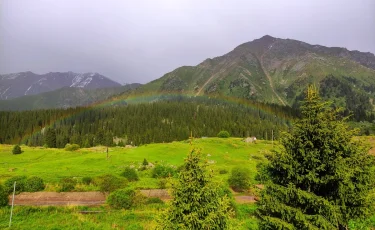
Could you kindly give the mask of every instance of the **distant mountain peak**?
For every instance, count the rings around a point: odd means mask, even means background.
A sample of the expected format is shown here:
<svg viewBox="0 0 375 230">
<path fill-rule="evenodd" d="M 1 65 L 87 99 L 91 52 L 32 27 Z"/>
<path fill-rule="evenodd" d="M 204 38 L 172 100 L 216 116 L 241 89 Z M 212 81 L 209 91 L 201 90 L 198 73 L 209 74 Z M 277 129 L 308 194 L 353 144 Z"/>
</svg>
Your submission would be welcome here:
<svg viewBox="0 0 375 230">
<path fill-rule="evenodd" d="M 67 72 L 51 72 L 44 74 L 36 74 L 29 71 L 23 72 L 10 74 L 0 75 L 0 99 L 8 99 L 28 95 L 32 95 L 55 90 L 65 87 L 74 87 L 88 89 L 92 89 L 114 87 L 118 87 L 122 85 L 96 72 L 82 73 L 75 73 L 71 71 Z"/>
</svg>

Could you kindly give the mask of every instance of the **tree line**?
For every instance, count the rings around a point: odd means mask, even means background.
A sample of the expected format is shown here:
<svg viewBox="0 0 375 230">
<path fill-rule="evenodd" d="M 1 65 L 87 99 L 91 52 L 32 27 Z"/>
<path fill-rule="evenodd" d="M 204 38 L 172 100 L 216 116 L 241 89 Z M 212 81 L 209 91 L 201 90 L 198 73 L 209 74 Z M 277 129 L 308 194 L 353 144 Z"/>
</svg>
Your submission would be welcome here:
<svg viewBox="0 0 375 230">
<path fill-rule="evenodd" d="M 55 109 L 17 112 L 0 111 L 0 143 L 11 144 L 25 144 L 31 146 L 41 146 L 46 144 L 50 147 L 62 148 L 68 143 L 77 144 L 83 147 L 90 147 L 98 145 L 112 146 L 116 144 L 123 145 L 129 144 L 137 145 L 185 140 L 192 134 L 196 137 L 209 136 L 216 136 L 219 131 L 224 130 L 228 131 L 231 135 L 236 137 L 255 136 L 261 139 L 271 139 L 271 133 L 274 129 L 274 138 L 278 138 L 281 131 L 285 131 L 290 128 L 292 119 L 296 116 L 297 112 L 288 107 L 284 107 L 276 105 L 251 102 L 246 100 L 234 102 L 225 101 L 215 98 L 192 98 L 177 97 L 150 103 L 112 105 L 105 107 L 83 107 L 64 109 Z"/>
</svg>

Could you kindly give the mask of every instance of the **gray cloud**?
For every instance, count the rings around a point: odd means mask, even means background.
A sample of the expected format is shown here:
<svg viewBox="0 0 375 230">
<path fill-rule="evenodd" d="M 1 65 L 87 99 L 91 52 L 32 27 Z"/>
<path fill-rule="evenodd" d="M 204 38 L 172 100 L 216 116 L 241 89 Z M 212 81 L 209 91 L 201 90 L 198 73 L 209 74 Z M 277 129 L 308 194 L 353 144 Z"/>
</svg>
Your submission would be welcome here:
<svg viewBox="0 0 375 230">
<path fill-rule="evenodd" d="M 276 37 L 297 39 L 313 44 L 344 47 L 349 49 L 375 53 L 375 0 L 354 0 L 350 1 L 336 0 L 287 1 L 283 0 L 264 0 L 260 1 L 238 0 L 159 0 L 139 0 L 135 1 L 95 0 L 0 0 L 0 73 L 16 72 L 29 70 L 38 73 L 55 71 L 98 72 L 120 82 L 139 82 L 144 83 L 162 76 L 163 74 L 183 65 L 195 65 L 207 58 L 223 55 L 240 44 L 268 34 Z"/>
</svg>

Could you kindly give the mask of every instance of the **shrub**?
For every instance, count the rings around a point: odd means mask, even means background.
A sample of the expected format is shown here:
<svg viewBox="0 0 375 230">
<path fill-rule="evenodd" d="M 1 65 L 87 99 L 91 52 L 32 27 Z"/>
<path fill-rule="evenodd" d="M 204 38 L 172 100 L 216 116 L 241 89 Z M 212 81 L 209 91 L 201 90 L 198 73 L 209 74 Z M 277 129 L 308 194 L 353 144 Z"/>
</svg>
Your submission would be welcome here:
<svg viewBox="0 0 375 230">
<path fill-rule="evenodd" d="M 135 169 L 134 168 L 126 167 L 124 171 L 121 174 L 121 176 L 125 177 L 129 181 L 138 181 L 139 179 L 138 175 Z"/>
<path fill-rule="evenodd" d="M 5 187 L 4 186 L 0 184 L 0 207 L 7 206 L 8 204 L 8 194 Z"/>
<path fill-rule="evenodd" d="M 19 145 L 15 145 L 12 150 L 12 153 L 15 154 L 21 154 L 22 152 L 21 147 Z"/>
<path fill-rule="evenodd" d="M 228 188 L 230 187 L 225 186 L 221 186 L 220 188 L 219 186 L 219 194 L 221 197 L 226 196 L 229 200 L 229 207 L 228 211 L 232 210 L 233 211 L 236 213 L 238 212 L 237 205 L 237 204 L 234 197 L 232 191 Z"/>
<path fill-rule="evenodd" d="M 68 151 L 75 151 L 79 149 L 81 147 L 77 144 L 69 144 L 69 143 L 65 145 L 65 150 Z"/>
<path fill-rule="evenodd" d="M 136 194 L 134 190 L 134 189 L 127 188 L 127 189 L 116 190 L 109 195 L 107 199 L 107 203 L 113 208 L 118 209 L 126 209 L 130 208 L 133 204 L 133 200 Z"/>
<path fill-rule="evenodd" d="M 228 170 L 226 169 L 220 169 L 219 172 L 219 174 L 227 174 L 228 172 Z"/>
<path fill-rule="evenodd" d="M 25 185 L 25 191 L 30 192 L 35 192 L 44 190 L 45 186 L 45 185 L 42 179 L 38 177 L 34 176 L 27 179 Z"/>
<path fill-rule="evenodd" d="M 164 201 L 157 197 L 151 197 L 147 199 L 145 203 L 148 204 L 164 204 Z"/>
<path fill-rule="evenodd" d="M 66 192 L 74 190 L 75 186 L 77 183 L 77 181 L 75 179 L 71 178 L 62 178 L 64 179 L 60 180 L 60 187 L 59 192 Z"/>
<path fill-rule="evenodd" d="M 163 178 L 162 178 L 158 181 L 158 185 L 160 189 L 165 189 L 167 184 L 167 179 Z"/>
<path fill-rule="evenodd" d="M 230 136 L 229 132 L 227 131 L 221 131 L 216 135 L 220 138 L 229 138 Z"/>
<path fill-rule="evenodd" d="M 92 183 L 92 178 L 87 176 L 82 178 L 82 183 L 86 185 L 88 185 Z"/>
<path fill-rule="evenodd" d="M 148 164 L 148 161 L 144 158 L 142 165 L 144 166 L 148 166 L 149 162 Z"/>
<path fill-rule="evenodd" d="M 156 165 L 153 169 L 152 173 L 152 177 L 155 178 L 166 178 L 172 176 L 174 176 L 176 173 L 175 169 L 169 166 L 163 165 Z"/>
<path fill-rule="evenodd" d="M 101 192 L 111 192 L 117 189 L 119 189 L 125 187 L 127 183 L 127 180 L 123 178 L 120 178 L 110 174 L 106 174 L 106 175 L 99 176 L 94 179 L 94 181 L 93 181 L 96 186 L 98 186 Z"/>
<path fill-rule="evenodd" d="M 14 187 L 14 182 L 16 182 L 16 194 L 20 193 L 21 192 L 25 191 L 25 187 L 26 177 L 24 176 L 17 176 L 10 178 L 5 181 L 4 186 L 5 184 L 5 189 L 8 194 L 13 193 Z"/>
<path fill-rule="evenodd" d="M 250 173 L 248 169 L 243 167 L 236 167 L 234 168 L 233 168 L 230 176 L 228 180 L 229 184 L 235 192 L 236 191 L 242 191 L 248 189 L 250 186 Z"/>
</svg>

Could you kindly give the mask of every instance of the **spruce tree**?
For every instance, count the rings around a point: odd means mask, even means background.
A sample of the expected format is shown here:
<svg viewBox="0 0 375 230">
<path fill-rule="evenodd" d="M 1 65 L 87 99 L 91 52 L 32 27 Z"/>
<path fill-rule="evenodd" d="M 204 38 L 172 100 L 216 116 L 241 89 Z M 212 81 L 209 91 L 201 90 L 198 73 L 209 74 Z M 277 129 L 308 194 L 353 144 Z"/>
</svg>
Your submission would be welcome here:
<svg viewBox="0 0 375 230">
<path fill-rule="evenodd" d="M 212 176 L 206 171 L 207 163 L 202 161 L 200 152 L 194 148 L 189 154 L 183 166 L 179 175 L 179 182 L 173 186 L 173 193 L 172 191 L 173 200 L 165 213 L 163 213 L 159 221 L 158 229 L 228 229 L 228 219 L 232 212 L 229 206 L 229 199 L 225 196 L 221 196 L 220 188 L 212 182 Z"/>
<path fill-rule="evenodd" d="M 349 219 L 363 218 L 370 214 L 373 206 L 373 201 L 370 197 L 371 191 L 374 187 L 374 157 L 368 154 L 368 149 L 352 139 L 355 134 L 355 130 L 349 130 L 344 118 L 340 118 L 340 110 L 330 108 L 329 104 L 321 101 L 317 91 L 314 87 L 309 87 L 302 109 L 302 118 L 296 124 L 292 133 L 285 133 L 281 139 L 282 151 L 276 152 L 265 169 L 268 179 L 259 203 L 260 229 L 347 229 Z"/>
<path fill-rule="evenodd" d="M 45 145 L 46 143 L 49 148 L 56 148 L 56 133 L 54 129 L 49 129 L 46 131 L 45 140 Z"/>
</svg>

